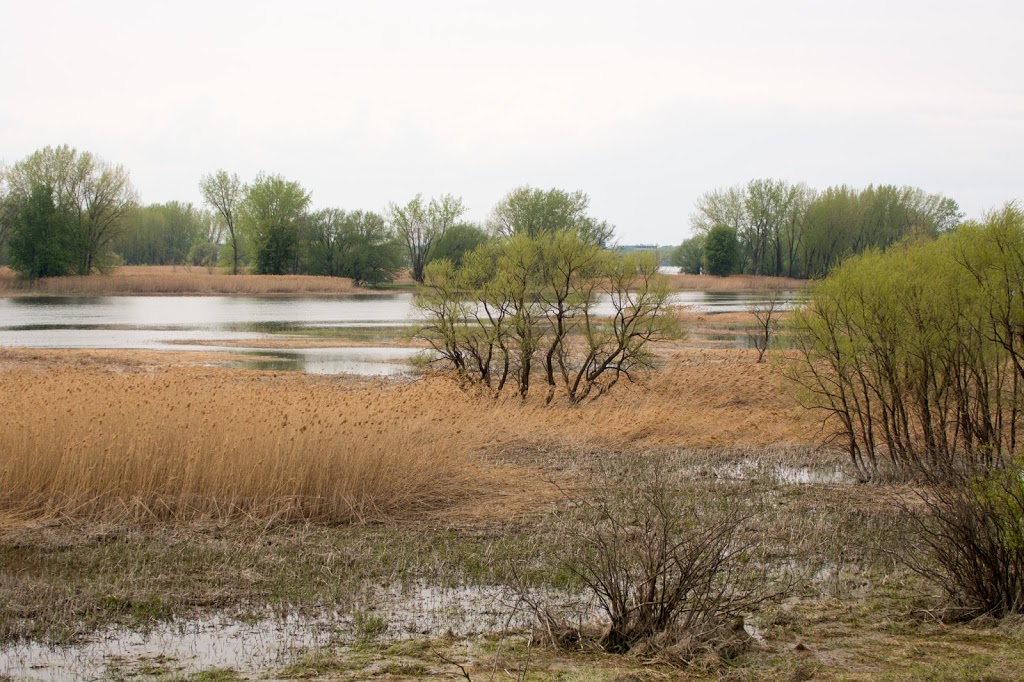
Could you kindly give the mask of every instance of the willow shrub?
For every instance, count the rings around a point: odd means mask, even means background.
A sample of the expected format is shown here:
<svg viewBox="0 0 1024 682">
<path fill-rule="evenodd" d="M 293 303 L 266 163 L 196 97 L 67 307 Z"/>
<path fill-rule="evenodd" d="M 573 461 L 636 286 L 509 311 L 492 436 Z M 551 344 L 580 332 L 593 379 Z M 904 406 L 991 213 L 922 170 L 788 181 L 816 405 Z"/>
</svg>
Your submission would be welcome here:
<svg viewBox="0 0 1024 682">
<path fill-rule="evenodd" d="M 464 256 L 460 268 L 444 259 L 430 263 L 424 272 L 424 283 L 415 300 L 423 319 L 415 334 L 428 341 L 442 358 L 469 381 L 485 386 L 496 395 L 512 388 L 525 400 L 536 378 L 542 377 L 547 403 L 562 394 L 573 404 L 602 395 L 623 378 L 630 381 L 652 365 L 649 343 L 675 334 L 675 318 L 671 313 L 665 277 L 659 275 L 657 258 L 652 254 L 618 254 L 607 251 L 573 231 L 532 235 L 516 235 L 484 245 Z"/>
<path fill-rule="evenodd" d="M 935 240 L 906 244 L 883 253 L 870 252 L 847 261 L 812 291 L 810 305 L 793 317 L 792 326 L 798 357 L 791 374 L 802 385 L 807 405 L 823 411 L 830 435 L 845 445 L 862 480 L 886 475 L 918 481 L 922 505 L 908 509 L 925 552 L 911 557 L 911 566 L 931 577 L 946 590 L 959 615 L 1004 614 L 1024 610 L 1024 548 L 1021 536 L 1024 473 L 1018 451 L 1024 383 L 1024 212 L 1012 203 L 980 223 L 967 223 Z"/>
<path fill-rule="evenodd" d="M 917 242 L 882 253 L 873 251 L 847 261 L 813 290 L 809 306 L 794 316 L 791 324 L 799 357 L 792 374 L 803 388 L 807 405 L 824 411 L 831 435 L 847 447 L 853 464 L 864 480 L 876 478 L 884 469 L 905 478 L 955 467 L 988 467 L 1003 453 L 1015 452 L 1019 436 L 1024 354 L 1024 213 L 1012 204 L 980 224 L 967 224 L 935 241 Z"/>
</svg>

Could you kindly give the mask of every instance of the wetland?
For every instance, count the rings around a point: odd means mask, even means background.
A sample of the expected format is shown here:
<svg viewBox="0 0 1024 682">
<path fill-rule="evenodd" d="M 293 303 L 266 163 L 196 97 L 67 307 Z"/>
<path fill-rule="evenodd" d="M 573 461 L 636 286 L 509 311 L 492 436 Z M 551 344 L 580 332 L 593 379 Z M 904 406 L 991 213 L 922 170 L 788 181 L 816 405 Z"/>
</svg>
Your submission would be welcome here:
<svg viewBox="0 0 1024 682">
<path fill-rule="evenodd" d="M 657 370 L 640 386 L 626 385 L 598 401 L 576 407 L 482 396 L 442 373 L 411 371 L 398 380 L 335 366 L 323 373 L 298 363 L 344 351 L 368 354 L 366 362 L 412 369 L 403 356 L 422 350 L 404 335 L 410 296 L 403 294 L 351 302 L 351 316 L 337 300 L 181 298 L 162 312 L 148 299 L 105 297 L 86 301 L 6 299 L 0 340 L 5 488 L 0 543 L 0 677 L 43 680 L 428 679 L 490 679 L 495 671 L 532 680 L 795 679 L 1016 679 L 1024 634 L 1014 620 L 949 623 L 934 617 L 942 601 L 932 585 L 893 559 L 891 548 L 912 542 L 898 499 L 910 494 L 904 485 L 860 485 L 842 453 L 821 442 L 817 418 L 799 405 L 778 361 L 756 364 L 756 352 L 738 344 L 751 327 L 741 294 L 678 313 L 691 334 L 657 346 Z M 778 586 L 772 597 L 744 615 L 745 646 L 734 651 L 704 651 L 692 665 L 543 644 L 525 597 L 586 623 L 596 619 L 594 602 L 563 553 L 579 503 L 613 487 L 629 492 L 629 472 L 639 461 L 663 472 L 678 499 L 746 511 L 737 538 L 753 550 L 738 580 Z M 11 466 L 30 450 L 47 474 Z M 33 335 L 65 333 L 82 341 L 32 343 Z"/>
</svg>

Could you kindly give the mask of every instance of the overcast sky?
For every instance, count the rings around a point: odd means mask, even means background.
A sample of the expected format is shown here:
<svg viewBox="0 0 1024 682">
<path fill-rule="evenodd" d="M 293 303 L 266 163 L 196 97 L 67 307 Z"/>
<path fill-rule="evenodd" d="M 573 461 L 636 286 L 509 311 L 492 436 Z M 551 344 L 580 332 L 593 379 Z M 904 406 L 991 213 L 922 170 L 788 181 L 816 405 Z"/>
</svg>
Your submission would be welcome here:
<svg viewBox="0 0 1024 682">
<path fill-rule="evenodd" d="M 831 184 L 905 183 L 954 197 L 971 217 L 1024 194 L 1024 2 L 555 2 L 232 2 L 0 2 L 0 160 L 11 164 L 43 146 L 66 143 L 127 167 L 144 202 L 199 201 L 199 176 L 223 168 L 249 179 L 262 170 L 300 181 L 312 193 L 314 205 L 383 210 L 388 202 L 447 193 L 462 195 L 473 219 L 483 220 L 506 191 L 523 184 L 586 191 L 594 215 L 616 224 L 621 242 L 675 244 L 687 236 L 695 198 L 706 191 L 765 176 L 826 187 Z"/>
</svg>

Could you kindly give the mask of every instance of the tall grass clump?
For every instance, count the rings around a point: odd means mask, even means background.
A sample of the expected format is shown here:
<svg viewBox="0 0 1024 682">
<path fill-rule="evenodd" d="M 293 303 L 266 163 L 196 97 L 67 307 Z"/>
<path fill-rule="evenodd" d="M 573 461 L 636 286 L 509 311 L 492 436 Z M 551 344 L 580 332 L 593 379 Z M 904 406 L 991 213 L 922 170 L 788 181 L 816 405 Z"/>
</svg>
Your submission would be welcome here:
<svg viewBox="0 0 1024 682">
<path fill-rule="evenodd" d="M 186 520 L 200 517 L 341 522 L 417 513 L 444 508 L 484 492 L 486 477 L 463 443 L 447 441 L 457 423 L 466 423 L 466 415 L 444 409 L 449 401 L 442 388 L 424 385 L 383 389 L 364 386 L 344 388 L 335 383 L 292 381 L 229 372 L 197 374 L 182 370 L 153 373 L 113 373 L 101 370 L 63 367 L 36 371 L 6 371 L 0 406 L 6 418 L 0 428 L 0 512 L 22 518 L 62 517 L 113 520 Z M 433 401 L 436 408 L 422 411 L 419 405 Z"/>
</svg>

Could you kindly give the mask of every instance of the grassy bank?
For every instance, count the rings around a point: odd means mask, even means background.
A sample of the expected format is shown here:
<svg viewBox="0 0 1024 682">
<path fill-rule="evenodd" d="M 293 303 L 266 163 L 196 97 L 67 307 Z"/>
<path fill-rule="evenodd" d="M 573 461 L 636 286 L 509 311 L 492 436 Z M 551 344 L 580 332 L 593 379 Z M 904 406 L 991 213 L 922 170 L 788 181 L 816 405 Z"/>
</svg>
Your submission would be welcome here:
<svg viewBox="0 0 1024 682">
<path fill-rule="evenodd" d="M 300 275 L 228 275 L 217 269 L 210 270 L 197 266 L 122 266 L 107 274 L 46 278 L 30 283 L 18 280 L 14 272 L 7 267 L 0 267 L 0 296 L 41 295 L 244 295 L 261 296 L 340 295 L 356 293 L 390 293 L 413 290 L 415 284 L 407 274 L 402 274 L 395 282 L 378 289 L 358 288 L 347 278 Z M 801 290 L 810 285 L 807 280 L 748 275 L 724 277 L 679 274 L 668 276 L 671 289 L 681 291 L 735 292 Z"/>
<path fill-rule="evenodd" d="M 117 268 L 108 274 L 46 278 L 31 283 L 20 281 L 8 267 L 0 268 L 0 296 L 35 295 L 91 296 L 114 295 L 229 295 L 271 296 L 282 295 L 341 295 L 357 293 L 374 293 L 381 290 L 358 288 L 347 278 L 300 275 L 230 275 L 200 267 L 170 266 L 127 266 Z"/>
</svg>

